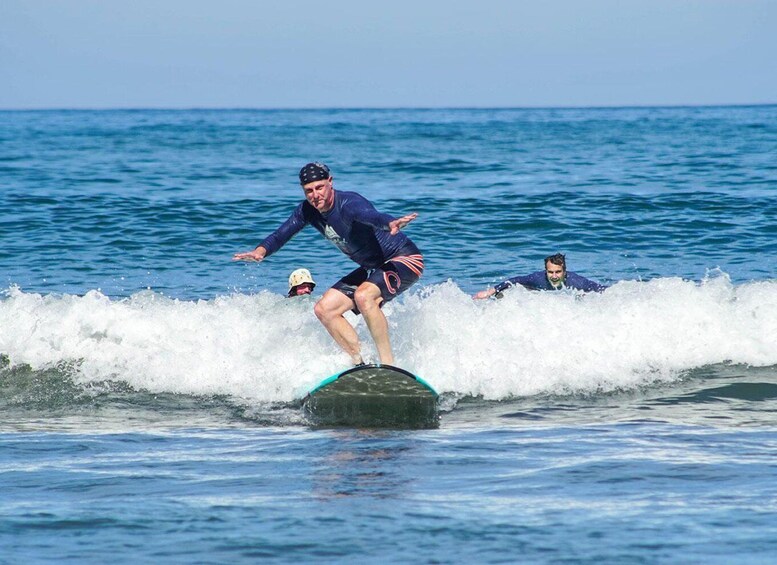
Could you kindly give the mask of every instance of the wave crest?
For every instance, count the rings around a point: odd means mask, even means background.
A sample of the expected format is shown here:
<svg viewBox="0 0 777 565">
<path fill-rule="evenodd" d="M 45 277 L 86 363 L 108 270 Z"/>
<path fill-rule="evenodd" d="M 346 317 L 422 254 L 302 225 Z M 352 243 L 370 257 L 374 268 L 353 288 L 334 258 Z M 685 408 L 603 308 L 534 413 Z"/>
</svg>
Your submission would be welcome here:
<svg viewBox="0 0 777 565">
<path fill-rule="evenodd" d="M 495 400 L 539 394 L 593 394 L 675 380 L 691 369 L 722 363 L 768 366 L 777 365 L 777 281 L 766 281 L 733 286 L 725 273 L 697 283 L 676 278 L 660 278 L 648 282 L 622 281 L 601 294 L 530 292 L 517 287 L 500 300 L 474 301 L 452 281 L 425 287 L 386 306 L 397 363 L 419 374 L 440 392 Z M 271 293 L 223 296 L 211 300 L 183 301 L 146 290 L 125 299 L 113 300 L 94 290 L 82 296 L 27 294 L 14 286 L 0 302 L 0 350 L 12 365 L 25 364 L 38 371 L 71 362 L 75 381 L 82 385 L 110 380 L 121 381 L 139 390 L 200 395 L 222 395 L 264 402 L 288 402 L 299 398 L 321 379 L 347 366 L 348 362 L 312 314 L 313 298 L 290 299 Z M 364 321 L 347 314 L 356 327 L 367 356 L 376 357 Z"/>
</svg>

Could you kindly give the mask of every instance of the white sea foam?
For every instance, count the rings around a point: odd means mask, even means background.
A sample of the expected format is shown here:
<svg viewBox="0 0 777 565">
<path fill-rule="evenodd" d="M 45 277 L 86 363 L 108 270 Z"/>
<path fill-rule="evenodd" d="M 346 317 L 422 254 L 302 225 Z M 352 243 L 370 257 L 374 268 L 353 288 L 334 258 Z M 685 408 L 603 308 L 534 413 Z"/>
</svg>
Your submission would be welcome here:
<svg viewBox="0 0 777 565">
<path fill-rule="evenodd" d="M 451 282 L 427 287 L 386 306 L 397 363 L 419 374 L 439 391 L 496 399 L 544 393 L 593 392 L 638 386 L 677 378 L 687 369 L 726 362 L 764 366 L 777 365 L 777 281 L 765 281 L 733 286 L 724 274 L 698 283 L 668 277 L 647 282 L 620 282 L 602 294 L 546 293 L 512 289 L 502 300 L 474 301 Z M 148 291 L 115 301 L 94 290 L 83 296 L 31 294 L 12 287 L 0 302 L 0 350 L 15 364 L 28 364 L 37 370 L 64 362 L 77 363 L 76 378 L 85 383 L 113 378 L 150 391 L 195 394 L 221 394 L 261 401 L 290 401 L 301 396 L 320 379 L 348 366 L 348 361 L 314 317 L 311 298 L 288 299 L 265 291 L 256 295 L 234 295 L 193 302 L 176 300 Z M 366 356 L 376 357 L 363 321 L 348 314 L 362 339 Z"/>
</svg>

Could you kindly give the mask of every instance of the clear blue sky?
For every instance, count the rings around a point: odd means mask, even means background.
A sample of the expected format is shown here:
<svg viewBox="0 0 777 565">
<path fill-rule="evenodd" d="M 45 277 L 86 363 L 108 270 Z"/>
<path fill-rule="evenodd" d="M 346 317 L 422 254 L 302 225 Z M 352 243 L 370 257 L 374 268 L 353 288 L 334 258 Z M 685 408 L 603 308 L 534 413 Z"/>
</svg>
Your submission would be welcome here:
<svg viewBox="0 0 777 565">
<path fill-rule="evenodd" d="M 254 108 L 335 107 L 461 107 L 687 105 L 777 103 L 777 0 L 466 0 L 317 1 L 305 0 L 0 0 L 0 108 L 250 107 Z"/>
</svg>

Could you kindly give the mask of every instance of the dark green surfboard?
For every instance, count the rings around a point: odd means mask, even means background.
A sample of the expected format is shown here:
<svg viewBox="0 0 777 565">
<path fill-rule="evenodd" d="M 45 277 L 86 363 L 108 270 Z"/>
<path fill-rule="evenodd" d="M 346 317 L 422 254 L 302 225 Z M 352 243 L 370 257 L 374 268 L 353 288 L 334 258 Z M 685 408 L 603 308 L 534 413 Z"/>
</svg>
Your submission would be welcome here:
<svg viewBox="0 0 777 565">
<path fill-rule="evenodd" d="M 352 368 L 327 378 L 309 392 L 303 402 L 303 409 L 314 425 L 380 428 L 436 428 L 439 422 L 438 405 L 438 395 L 433 388 L 420 378 L 405 370 L 394 366 L 370 364 Z"/>
</svg>

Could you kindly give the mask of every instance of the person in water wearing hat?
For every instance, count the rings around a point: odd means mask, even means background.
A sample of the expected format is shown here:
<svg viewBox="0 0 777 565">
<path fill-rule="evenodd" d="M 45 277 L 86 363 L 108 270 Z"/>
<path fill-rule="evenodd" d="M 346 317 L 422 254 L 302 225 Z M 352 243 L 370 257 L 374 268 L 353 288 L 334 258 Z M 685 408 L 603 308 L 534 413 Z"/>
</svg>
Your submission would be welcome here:
<svg viewBox="0 0 777 565">
<path fill-rule="evenodd" d="M 476 293 L 472 298 L 477 299 L 484 299 L 493 296 L 500 299 L 504 290 L 515 285 L 520 285 L 531 290 L 560 290 L 568 288 L 586 291 L 594 291 L 599 292 L 604 291 L 607 287 L 586 278 L 573 272 L 567 272 L 566 268 L 565 255 L 557 253 L 545 258 L 545 270 L 535 272 L 525 276 L 518 276 L 510 278 L 492 288 Z"/>
<path fill-rule="evenodd" d="M 307 269 L 301 268 L 292 272 L 289 278 L 289 286 L 288 297 L 307 295 L 311 294 L 316 285 L 309 270 Z"/>
<path fill-rule="evenodd" d="M 377 211 L 369 201 L 357 193 L 334 190 L 333 177 L 328 167 L 318 162 L 305 164 L 299 173 L 299 178 L 305 198 L 282 225 L 266 238 L 252 251 L 234 254 L 233 260 L 261 261 L 277 251 L 305 226 L 310 224 L 359 266 L 328 289 L 314 307 L 315 314 L 330 334 L 356 365 L 363 363 L 361 348 L 356 331 L 344 317 L 345 312 L 351 310 L 363 316 L 375 344 L 381 364 L 394 364 L 386 317 L 380 307 L 406 290 L 420 278 L 424 267 L 422 255 L 414 243 L 400 230 L 416 218 L 417 214 L 413 213 L 397 218 Z"/>
</svg>

